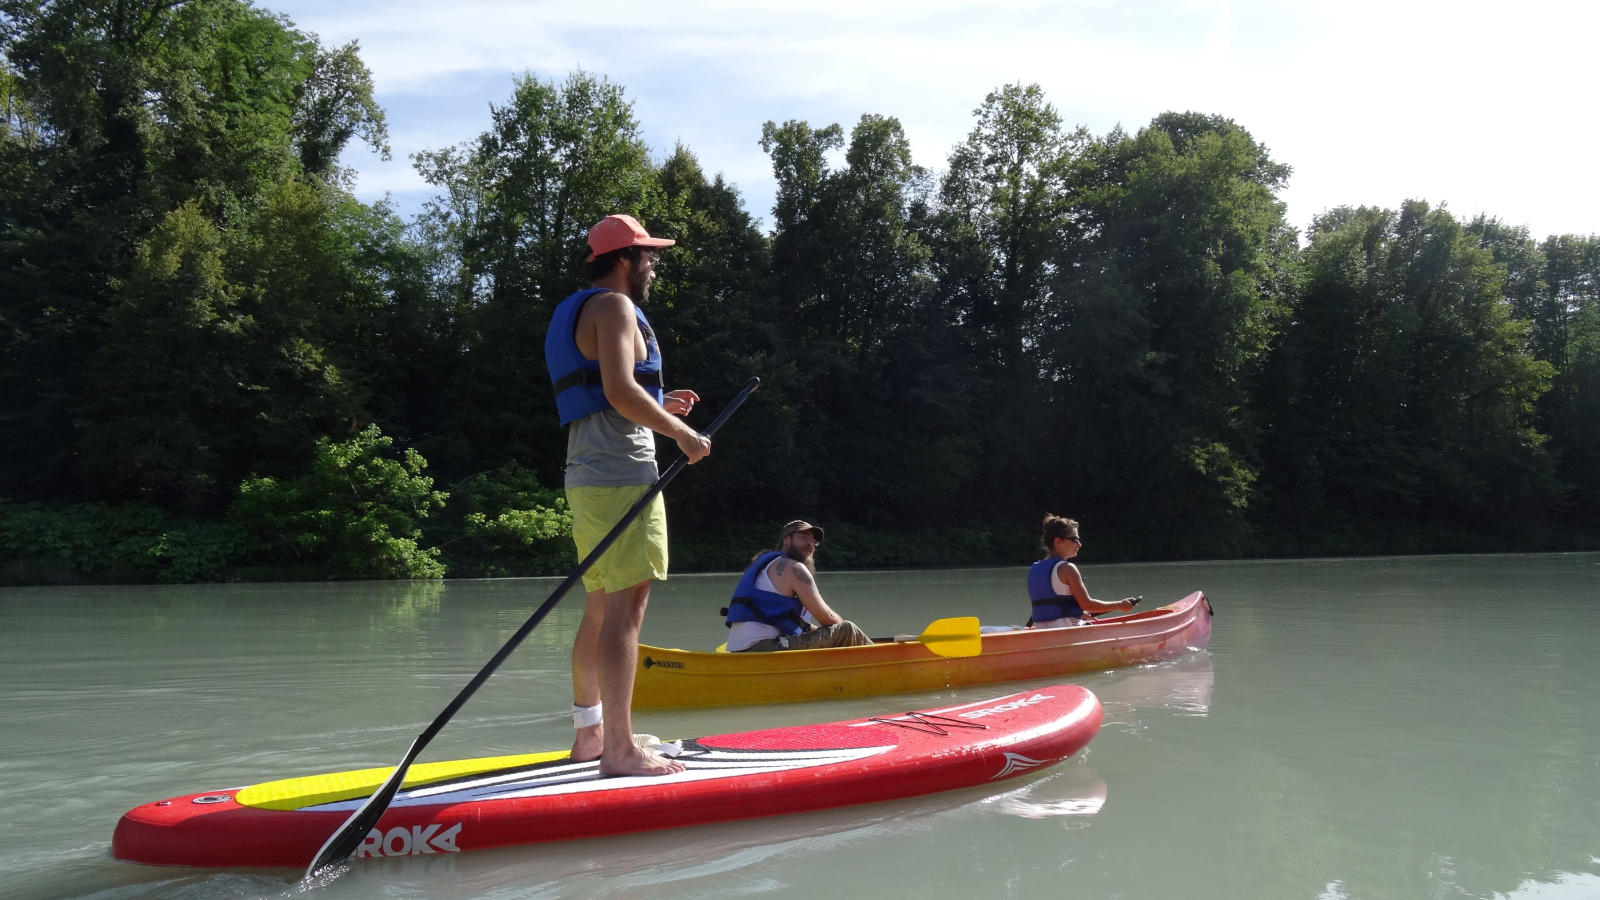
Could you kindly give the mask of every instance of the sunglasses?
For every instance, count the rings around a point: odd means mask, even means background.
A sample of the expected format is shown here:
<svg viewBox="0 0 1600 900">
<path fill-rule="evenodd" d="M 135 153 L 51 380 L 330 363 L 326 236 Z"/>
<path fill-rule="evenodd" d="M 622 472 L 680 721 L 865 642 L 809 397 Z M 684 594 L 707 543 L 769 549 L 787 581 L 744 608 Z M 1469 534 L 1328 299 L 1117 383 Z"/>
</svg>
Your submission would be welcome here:
<svg viewBox="0 0 1600 900">
<path fill-rule="evenodd" d="M 1076 545 L 1082 547 L 1082 539 L 1078 536 L 1074 535 L 1072 536 L 1068 536 L 1062 539 L 1070 540 Z"/>
</svg>

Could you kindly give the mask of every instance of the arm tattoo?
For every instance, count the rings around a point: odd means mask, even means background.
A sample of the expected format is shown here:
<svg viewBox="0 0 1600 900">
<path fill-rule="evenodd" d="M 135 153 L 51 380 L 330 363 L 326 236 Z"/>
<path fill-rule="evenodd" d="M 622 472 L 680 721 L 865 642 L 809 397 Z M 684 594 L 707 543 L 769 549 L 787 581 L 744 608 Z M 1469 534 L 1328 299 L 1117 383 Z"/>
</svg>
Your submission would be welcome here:
<svg viewBox="0 0 1600 900">
<path fill-rule="evenodd" d="M 805 567 L 801 565 L 795 565 L 795 577 L 804 584 L 813 585 L 813 579 L 807 571 Z"/>
<path fill-rule="evenodd" d="M 775 573 L 777 577 L 782 577 L 787 567 L 787 560 L 783 559 L 779 559 L 776 566 Z"/>
</svg>

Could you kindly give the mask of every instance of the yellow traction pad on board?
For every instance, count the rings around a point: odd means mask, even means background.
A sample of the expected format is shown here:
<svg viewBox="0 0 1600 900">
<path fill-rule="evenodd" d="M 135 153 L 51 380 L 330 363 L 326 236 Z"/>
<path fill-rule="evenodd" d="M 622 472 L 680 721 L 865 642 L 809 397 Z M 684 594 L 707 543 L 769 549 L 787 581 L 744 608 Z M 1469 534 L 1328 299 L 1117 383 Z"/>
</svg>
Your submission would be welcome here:
<svg viewBox="0 0 1600 900">
<path fill-rule="evenodd" d="M 241 805 L 261 809 L 288 810 L 369 796 L 395 771 L 392 766 L 286 779 L 254 785 L 240 790 L 233 799 Z M 569 756 L 567 751 L 548 752 L 417 764 L 410 768 L 402 787 L 411 788 L 453 779 L 558 760 Z"/>
</svg>

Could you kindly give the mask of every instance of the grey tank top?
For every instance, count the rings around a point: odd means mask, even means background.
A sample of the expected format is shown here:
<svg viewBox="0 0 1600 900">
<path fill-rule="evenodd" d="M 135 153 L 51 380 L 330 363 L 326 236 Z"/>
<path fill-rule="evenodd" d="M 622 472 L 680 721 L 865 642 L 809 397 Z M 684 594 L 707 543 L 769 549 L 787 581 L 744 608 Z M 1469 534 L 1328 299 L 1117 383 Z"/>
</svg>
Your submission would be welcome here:
<svg viewBox="0 0 1600 900">
<path fill-rule="evenodd" d="M 569 423 L 565 487 L 617 487 L 653 484 L 659 476 L 655 455 L 655 438 L 650 430 L 631 421 L 613 409 L 607 408 Z"/>
</svg>

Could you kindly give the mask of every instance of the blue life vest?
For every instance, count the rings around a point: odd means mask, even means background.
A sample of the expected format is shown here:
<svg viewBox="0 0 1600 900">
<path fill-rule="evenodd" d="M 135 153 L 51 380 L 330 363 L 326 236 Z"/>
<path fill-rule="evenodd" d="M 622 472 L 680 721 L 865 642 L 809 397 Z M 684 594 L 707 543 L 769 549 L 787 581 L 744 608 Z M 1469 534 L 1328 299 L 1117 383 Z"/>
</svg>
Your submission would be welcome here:
<svg viewBox="0 0 1600 900">
<path fill-rule="evenodd" d="M 726 623 L 729 627 L 736 622 L 757 622 L 777 628 L 782 634 L 793 636 L 807 629 L 801 617 L 805 608 L 799 599 L 755 587 L 757 576 L 774 560 L 785 555 L 780 551 L 770 551 L 759 556 L 744 573 L 737 585 L 726 613 Z"/>
<path fill-rule="evenodd" d="M 545 340 L 545 358 L 556 395 L 559 417 L 562 425 L 611 407 L 602 386 L 599 362 L 585 358 L 575 343 L 576 322 L 584 304 L 595 295 L 609 292 L 604 287 L 577 291 L 557 305 Z M 662 360 L 657 339 L 642 310 L 635 304 L 634 309 L 638 326 L 645 339 L 648 352 L 647 359 L 634 363 L 634 378 L 659 403 L 665 403 L 661 376 Z"/>
<path fill-rule="evenodd" d="M 1027 585 L 1035 622 L 1052 621 L 1063 618 L 1084 618 L 1084 612 L 1072 596 L 1056 594 L 1052 580 L 1055 567 L 1064 561 L 1052 556 L 1032 564 L 1027 575 Z"/>
</svg>

